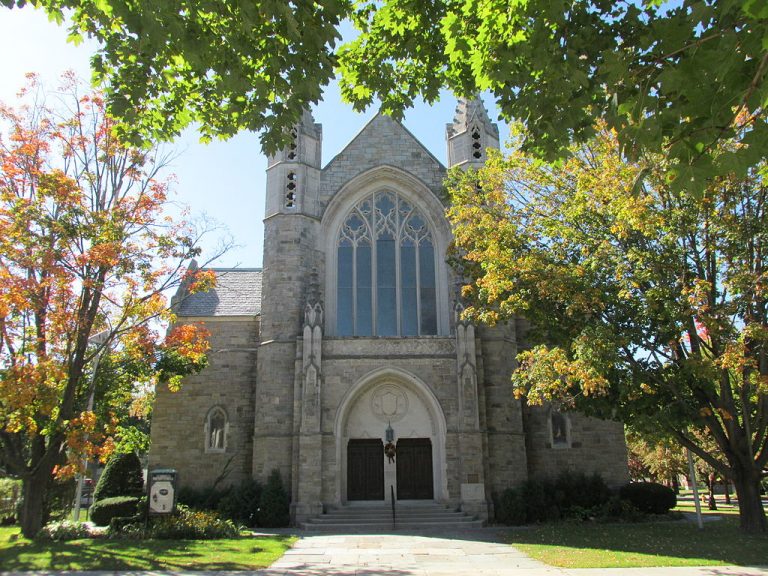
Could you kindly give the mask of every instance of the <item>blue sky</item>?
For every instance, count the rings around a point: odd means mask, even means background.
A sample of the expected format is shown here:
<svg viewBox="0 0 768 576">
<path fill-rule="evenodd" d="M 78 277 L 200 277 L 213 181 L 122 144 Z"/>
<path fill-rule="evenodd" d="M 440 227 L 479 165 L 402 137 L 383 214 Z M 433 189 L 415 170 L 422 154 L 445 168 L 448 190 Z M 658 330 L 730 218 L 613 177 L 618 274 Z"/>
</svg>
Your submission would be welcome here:
<svg viewBox="0 0 768 576">
<path fill-rule="evenodd" d="M 188 207 L 193 218 L 204 214 L 224 227 L 238 246 L 219 259 L 215 266 L 261 267 L 263 239 L 264 191 L 266 160 L 260 149 L 257 134 L 242 133 L 227 141 L 201 145 L 192 129 L 168 146 L 177 155 L 168 171 L 176 176 L 175 201 Z M 53 87 L 62 72 L 71 68 L 83 78 L 90 78 L 88 60 L 95 46 L 86 42 L 77 47 L 66 42 L 66 30 L 49 22 L 45 14 L 28 6 L 22 9 L 0 9 L 0 100 L 12 105 L 27 72 L 38 72 L 46 83 Z M 323 165 L 333 158 L 354 136 L 377 111 L 371 108 L 364 115 L 353 112 L 350 106 L 342 103 L 337 87 L 331 86 L 326 89 L 323 101 L 313 109 L 315 120 L 323 124 Z M 436 106 L 419 105 L 406 113 L 404 124 L 439 160 L 445 163 L 445 124 L 451 121 L 456 103 L 453 96 L 447 93 Z M 214 233 L 203 243 L 204 252 L 213 250 L 219 240 Z M 500 123 L 501 141 L 505 141 L 508 135 L 507 127 Z M 486 104 L 493 119 L 498 114 L 487 97 Z"/>
</svg>

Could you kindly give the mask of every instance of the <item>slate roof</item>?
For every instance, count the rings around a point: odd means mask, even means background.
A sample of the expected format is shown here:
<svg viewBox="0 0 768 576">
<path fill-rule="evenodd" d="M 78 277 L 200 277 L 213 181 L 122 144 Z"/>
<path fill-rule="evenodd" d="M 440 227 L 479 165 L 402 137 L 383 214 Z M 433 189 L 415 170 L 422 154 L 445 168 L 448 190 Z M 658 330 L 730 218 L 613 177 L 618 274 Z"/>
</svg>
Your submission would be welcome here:
<svg viewBox="0 0 768 576">
<path fill-rule="evenodd" d="M 254 316 L 260 314 L 261 307 L 262 269 L 232 268 L 213 268 L 217 278 L 216 287 L 209 291 L 204 293 L 189 294 L 181 298 L 176 312 L 178 316 L 195 317 L 230 316 Z"/>
</svg>

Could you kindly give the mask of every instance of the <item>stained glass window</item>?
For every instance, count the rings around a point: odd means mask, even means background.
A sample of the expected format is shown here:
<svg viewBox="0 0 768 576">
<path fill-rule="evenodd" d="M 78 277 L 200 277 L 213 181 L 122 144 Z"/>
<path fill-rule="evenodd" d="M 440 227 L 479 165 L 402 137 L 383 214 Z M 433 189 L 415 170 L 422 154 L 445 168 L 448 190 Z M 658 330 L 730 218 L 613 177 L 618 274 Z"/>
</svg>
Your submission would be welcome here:
<svg viewBox="0 0 768 576">
<path fill-rule="evenodd" d="M 437 334 L 436 272 L 433 236 L 422 214 L 406 200 L 393 192 L 378 192 L 361 200 L 349 213 L 341 229 L 337 244 L 337 334 L 343 336 L 412 336 Z"/>
</svg>

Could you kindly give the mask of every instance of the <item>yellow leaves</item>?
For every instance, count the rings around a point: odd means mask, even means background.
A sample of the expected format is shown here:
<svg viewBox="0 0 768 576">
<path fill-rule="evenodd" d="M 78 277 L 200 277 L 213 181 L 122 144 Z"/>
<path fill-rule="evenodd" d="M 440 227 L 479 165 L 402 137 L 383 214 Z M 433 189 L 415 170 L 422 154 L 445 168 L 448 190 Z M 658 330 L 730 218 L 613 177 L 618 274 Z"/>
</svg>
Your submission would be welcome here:
<svg viewBox="0 0 768 576">
<path fill-rule="evenodd" d="M 715 364 L 719 367 L 723 369 L 732 371 L 737 374 L 740 374 L 747 369 L 755 369 L 757 365 L 756 359 L 749 355 L 744 341 L 731 341 L 726 344 L 724 352 L 719 357 L 715 359 Z"/>
<path fill-rule="evenodd" d="M 194 362 L 198 362 L 203 359 L 210 348 L 208 340 L 210 333 L 202 324 L 184 324 L 174 326 L 167 335 L 164 344 L 164 348 L 173 350 L 185 358 Z"/>
<path fill-rule="evenodd" d="M 576 395 L 592 396 L 606 393 L 609 386 L 608 379 L 593 366 L 581 359 L 571 359 L 563 349 L 558 347 L 551 348 L 541 345 L 518 355 L 519 366 L 512 377 L 516 397 L 527 395 L 529 403 L 536 405 L 555 400 L 571 406 Z"/>
<path fill-rule="evenodd" d="M 725 409 L 723 408 L 718 408 L 717 411 L 722 419 L 722 420 L 727 421 L 733 420 L 733 418 L 732 414 Z"/>
<path fill-rule="evenodd" d="M 756 389 L 759 394 L 763 394 L 768 395 L 768 374 L 764 375 L 756 375 Z"/>
<path fill-rule="evenodd" d="M 712 285 L 709 281 L 699 278 L 695 278 L 689 285 L 683 288 L 682 295 L 687 298 L 689 303 L 696 315 L 703 316 L 709 311 L 711 305 L 710 298 L 712 291 Z"/>
<path fill-rule="evenodd" d="M 172 375 L 168 380 L 167 384 L 168 388 L 171 392 L 178 392 L 181 388 L 183 377 L 180 375 Z"/>
<path fill-rule="evenodd" d="M 187 274 L 190 283 L 188 290 L 190 294 L 202 292 L 206 292 L 212 289 L 216 286 L 216 276 L 214 270 L 189 270 Z"/>
<path fill-rule="evenodd" d="M 650 395 L 652 395 L 656 394 L 656 390 L 648 384 L 646 383 L 641 383 L 640 386 L 640 391 L 641 389 L 643 393 Z"/>
<path fill-rule="evenodd" d="M 699 415 L 703 418 L 709 418 L 717 414 L 723 422 L 731 421 L 735 418 L 729 411 L 721 407 L 717 407 L 713 410 L 712 408 L 706 406 L 699 409 Z"/>
</svg>

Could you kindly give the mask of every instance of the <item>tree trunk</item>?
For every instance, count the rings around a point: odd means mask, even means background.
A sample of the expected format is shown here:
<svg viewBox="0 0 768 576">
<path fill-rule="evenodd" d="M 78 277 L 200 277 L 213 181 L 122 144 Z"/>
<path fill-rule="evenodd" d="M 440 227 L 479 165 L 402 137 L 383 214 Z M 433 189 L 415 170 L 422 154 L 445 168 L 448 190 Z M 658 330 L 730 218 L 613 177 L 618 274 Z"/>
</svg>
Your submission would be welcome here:
<svg viewBox="0 0 768 576">
<path fill-rule="evenodd" d="M 740 527 L 742 531 L 750 533 L 765 533 L 767 530 L 766 516 L 763 507 L 760 492 L 760 474 L 751 474 L 745 478 L 736 472 L 734 479 L 735 490 L 738 500 L 740 523 Z"/>
<path fill-rule="evenodd" d="M 47 468 L 42 466 L 35 473 L 30 476 L 23 478 L 22 485 L 22 505 L 20 511 L 20 522 L 22 534 L 28 538 L 33 538 L 37 534 L 44 524 L 46 494 L 50 484 L 51 470 L 41 468 Z"/>
<path fill-rule="evenodd" d="M 714 490 L 716 478 L 713 472 L 708 477 L 708 510 L 717 510 Z"/>
<path fill-rule="evenodd" d="M 726 479 L 723 482 L 724 487 L 725 501 L 726 505 L 731 505 L 730 480 Z"/>
</svg>

